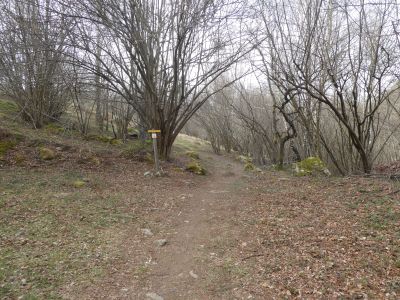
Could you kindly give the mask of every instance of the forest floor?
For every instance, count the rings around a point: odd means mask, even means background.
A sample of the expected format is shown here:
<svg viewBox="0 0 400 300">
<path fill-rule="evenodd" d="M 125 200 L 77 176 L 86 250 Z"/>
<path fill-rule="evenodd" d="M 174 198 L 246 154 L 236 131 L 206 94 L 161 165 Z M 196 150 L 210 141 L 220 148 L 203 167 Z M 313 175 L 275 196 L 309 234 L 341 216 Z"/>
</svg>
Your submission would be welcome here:
<svg viewBox="0 0 400 300">
<path fill-rule="evenodd" d="M 400 299 L 400 185 L 392 181 L 359 177 L 298 177 L 283 171 L 246 172 L 243 165 L 231 156 L 213 154 L 203 142 L 182 136 L 175 145 L 176 160 L 162 165 L 168 175 L 161 177 L 143 176 L 154 167 L 150 162 L 133 160 L 120 155 L 121 146 L 63 136 L 55 129 L 40 132 L 23 129 L 24 138 L 3 155 L 0 165 L 0 299 L 243 299 Z M 182 157 L 187 150 L 196 150 L 200 155 L 199 161 L 208 171 L 206 176 L 200 176 L 184 171 Z M 54 150 L 56 157 L 51 160 L 40 160 L 38 150 L 43 145 Z M 20 127 L 13 127 L 0 122 L 0 127 L 17 132 Z"/>
</svg>

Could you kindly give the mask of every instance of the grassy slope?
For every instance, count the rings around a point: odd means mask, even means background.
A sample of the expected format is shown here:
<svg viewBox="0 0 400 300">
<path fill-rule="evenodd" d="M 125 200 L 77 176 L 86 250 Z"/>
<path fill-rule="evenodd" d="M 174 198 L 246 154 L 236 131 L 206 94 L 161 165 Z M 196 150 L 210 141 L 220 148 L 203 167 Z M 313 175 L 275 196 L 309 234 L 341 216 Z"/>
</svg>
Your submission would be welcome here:
<svg viewBox="0 0 400 300">
<path fill-rule="evenodd" d="M 127 228 L 138 226 L 143 220 L 138 220 L 141 210 L 151 203 L 157 192 L 144 183 L 143 173 L 153 167 L 149 162 L 137 162 L 121 157 L 120 153 L 129 148 L 136 148 L 135 143 L 130 142 L 126 145 L 112 145 L 96 141 L 85 141 L 76 133 L 63 131 L 54 126 L 50 126 L 42 130 L 33 130 L 18 121 L 16 106 L 12 103 L 4 100 L 0 102 L 0 128 L 5 128 L 14 135 L 19 136 L 22 141 L 6 153 L 6 157 L 0 163 L 0 299 L 15 298 L 22 296 L 26 299 L 42 299 L 61 298 L 63 286 L 79 282 L 90 282 L 102 275 L 118 256 L 118 249 L 113 248 L 108 232 L 122 231 Z M 177 141 L 178 147 L 174 148 L 177 157 L 186 151 L 204 149 L 204 142 L 180 135 Z M 41 161 L 38 156 L 39 145 L 49 147 L 57 153 L 57 159 L 50 161 Z M 76 180 L 85 182 L 84 187 L 78 188 L 73 185 Z M 166 164 L 164 168 L 169 168 L 169 172 L 178 172 L 176 168 Z"/>
<path fill-rule="evenodd" d="M 171 189 L 178 189 L 176 181 L 188 175 L 169 163 L 162 166 L 172 175 L 155 181 L 142 175 L 153 166 L 148 162 L 138 162 L 119 156 L 128 147 L 135 147 L 134 142 L 127 145 L 112 145 L 96 141 L 86 141 L 73 132 L 64 132 L 53 129 L 32 130 L 17 121 L 15 108 L 10 102 L 0 101 L 0 126 L 22 137 L 15 148 L 7 152 L 4 162 L 0 161 L 0 299 L 14 299 L 21 296 L 25 299 L 61 299 L 67 287 L 96 285 L 98 278 L 108 278 L 110 269 L 124 260 L 118 246 L 124 239 L 118 234 L 128 231 L 131 238 L 140 242 L 140 228 L 149 227 L 147 216 L 152 207 L 158 207 Z M 328 179 L 288 177 L 284 172 L 270 173 L 266 172 L 235 186 L 244 198 L 239 214 L 228 221 L 242 230 L 248 247 L 267 257 L 253 257 L 242 261 L 243 249 L 234 240 L 230 246 L 220 246 L 227 260 L 222 269 L 225 275 L 219 275 L 218 288 L 233 282 L 238 287 L 248 286 L 250 291 L 260 289 L 260 295 L 269 289 L 285 298 L 289 294 L 295 297 L 301 290 L 318 291 L 331 295 L 340 286 L 347 286 L 339 295 L 355 295 L 369 290 L 372 296 L 387 293 L 400 293 L 400 248 L 399 241 L 400 211 L 398 185 L 363 179 Z M 175 144 L 174 153 L 179 160 L 189 151 L 198 151 L 201 159 L 211 149 L 206 142 L 180 134 Z M 136 249 L 128 264 L 136 275 L 146 272 L 142 263 L 147 256 Z M 39 144 L 52 148 L 59 155 L 54 161 L 42 161 L 37 157 Z M 73 186 L 76 179 L 86 183 L 81 189 Z M 312 266 L 311 271 L 304 275 L 305 266 Z M 165 221 L 164 208 L 158 218 Z M 231 263 L 232 258 L 238 257 L 239 263 Z M 246 277 L 241 270 L 246 262 Z M 322 245 L 316 244 L 317 237 L 323 241 Z M 25 157 L 18 164 L 17 156 Z M 171 202 L 172 211 L 176 204 Z"/>
</svg>

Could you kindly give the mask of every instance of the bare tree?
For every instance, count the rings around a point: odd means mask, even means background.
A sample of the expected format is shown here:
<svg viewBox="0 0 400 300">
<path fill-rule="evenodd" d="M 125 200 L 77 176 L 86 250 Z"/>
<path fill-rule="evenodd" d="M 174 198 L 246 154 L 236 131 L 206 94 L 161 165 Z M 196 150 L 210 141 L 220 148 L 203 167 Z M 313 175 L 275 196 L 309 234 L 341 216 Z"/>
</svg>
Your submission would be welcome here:
<svg viewBox="0 0 400 300">
<path fill-rule="evenodd" d="M 244 43 L 240 28 L 240 4 L 229 1 L 184 1 L 99 0 L 74 2 L 72 6 L 65 2 L 67 12 L 77 23 L 78 30 L 75 36 L 75 43 L 81 64 L 99 76 L 109 84 L 109 88 L 128 102 L 139 116 L 143 127 L 161 129 L 162 133 L 159 142 L 160 155 L 165 158 L 169 157 L 174 140 L 185 124 L 215 91 L 209 88 L 212 83 L 242 58 L 249 49 L 249 44 Z M 100 40 L 95 36 L 94 31 L 101 35 Z"/>
<path fill-rule="evenodd" d="M 274 59 L 274 82 L 295 95 L 303 95 L 320 103 L 331 112 L 348 138 L 351 147 L 357 155 L 355 166 L 360 165 L 362 170 L 367 173 L 371 172 L 375 147 L 383 121 L 378 113 L 380 106 L 388 100 L 391 94 L 395 92 L 394 85 L 397 80 L 395 73 L 399 66 L 399 52 L 395 45 L 390 24 L 393 2 L 385 1 L 372 5 L 361 1 L 354 5 L 349 5 L 345 2 L 341 2 L 309 0 L 305 2 L 273 2 L 275 14 L 269 15 L 264 13 L 266 9 L 271 9 L 270 3 L 260 0 L 260 6 L 264 9 L 261 15 L 269 48 L 272 49 Z M 299 104 L 304 107 L 306 102 Z"/>
<path fill-rule="evenodd" d="M 1 0 L 0 5 L 1 9 L 0 28 L 0 71 L 2 78 L 0 82 L 0 90 L 16 101 L 21 111 L 21 116 L 35 127 L 40 127 L 47 122 L 57 120 L 63 112 L 68 101 L 69 85 L 66 81 L 67 70 L 63 62 L 68 32 L 70 27 L 66 19 L 53 13 L 52 8 L 55 4 L 53 0 L 12 0 L 8 1 Z"/>
</svg>

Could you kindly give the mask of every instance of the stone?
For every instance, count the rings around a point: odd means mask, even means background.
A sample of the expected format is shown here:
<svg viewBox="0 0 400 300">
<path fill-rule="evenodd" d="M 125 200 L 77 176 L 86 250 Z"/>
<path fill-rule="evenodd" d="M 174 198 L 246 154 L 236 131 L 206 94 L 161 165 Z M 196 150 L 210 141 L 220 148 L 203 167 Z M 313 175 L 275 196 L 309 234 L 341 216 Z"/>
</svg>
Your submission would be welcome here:
<svg viewBox="0 0 400 300">
<path fill-rule="evenodd" d="M 307 158 L 294 164 L 294 171 L 297 176 L 316 175 L 321 175 L 330 176 L 331 174 L 325 164 L 320 158 L 316 157 L 309 157 Z"/>
<path fill-rule="evenodd" d="M 161 296 L 153 292 L 150 292 L 146 294 L 146 296 L 148 299 L 155 300 L 163 300 L 165 299 Z"/>
<path fill-rule="evenodd" d="M 162 247 L 166 245 L 167 244 L 167 240 L 165 239 L 158 239 L 160 240 L 156 240 L 155 243 L 160 247 Z"/>
<path fill-rule="evenodd" d="M 198 275 L 193 272 L 193 271 L 192 269 L 189 273 L 190 276 L 195 279 L 198 279 Z"/>
<path fill-rule="evenodd" d="M 42 160 L 51 160 L 57 157 L 54 151 L 50 149 L 45 147 L 41 147 L 39 150 L 39 155 Z"/>
<path fill-rule="evenodd" d="M 145 229 L 141 229 L 142 233 L 146 236 L 153 236 L 153 234 L 151 230 L 147 228 L 143 228 Z"/>
<path fill-rule="evenodd" d="M 145 178 L 146 177 L 149 177 L 153 175 L 151 171 L 148 171 L 144 173 Z"/>
</svg>

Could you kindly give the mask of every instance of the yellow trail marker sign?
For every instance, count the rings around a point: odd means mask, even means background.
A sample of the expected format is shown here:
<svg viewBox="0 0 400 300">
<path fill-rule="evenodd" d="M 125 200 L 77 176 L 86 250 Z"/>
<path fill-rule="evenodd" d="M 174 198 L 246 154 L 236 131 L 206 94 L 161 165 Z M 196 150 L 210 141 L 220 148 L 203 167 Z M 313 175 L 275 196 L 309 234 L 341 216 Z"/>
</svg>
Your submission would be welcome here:
<svg viewBox="0 0 400 300">
<path fill-rule="evenodd" d="M 157 173 L 160 172 L 160 167 L 158 155 L 157 142 L 157 133 L 161 133 L 161 130 L 157 129 L 152 129 L 147 131 L 149 133 L 151 133 L 151 135 L 153 142 L 153 151 L 155 163 L 156 171 Z"/>
</svg>

